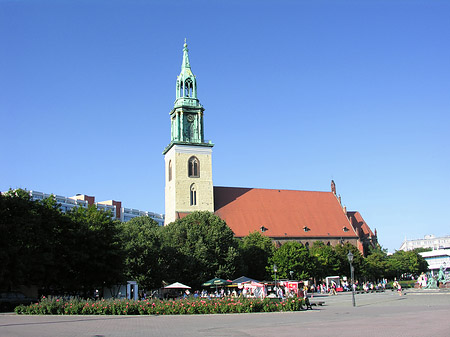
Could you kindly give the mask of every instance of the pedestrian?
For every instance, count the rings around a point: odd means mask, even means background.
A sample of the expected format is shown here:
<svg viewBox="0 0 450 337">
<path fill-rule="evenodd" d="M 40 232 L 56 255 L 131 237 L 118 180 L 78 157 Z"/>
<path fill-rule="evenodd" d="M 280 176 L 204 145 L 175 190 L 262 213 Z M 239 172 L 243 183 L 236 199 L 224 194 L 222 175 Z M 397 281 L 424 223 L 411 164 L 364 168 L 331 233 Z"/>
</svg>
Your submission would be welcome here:
<svg viewBox="0 0 450 337">
<path fill-rule="evenodd" d="M 422 288 L 426 288 L 428 279 L 427 276 L 427 274 L 423 273 L 422 282 Z"/>
<path fill-rule="evenodd" d="M 402 290 L 401 285 L 396 279 L 395 277 L 393 284 L 393 288 L 396 288 L 399 295 L 400 296 L 402 296 Z"/>
<path fill-rule="evenodd" d="M 402 288 L 400 282 L 397 282 L 397 291 L 400 297 L 401 295 L 402 297 Z"/>
<path fill-rule="evenodd" d="M 336 284 L 333 280 L 332 282 L 331 289 L 331 295 L 337 295 L 336 288 Z"/>
</svg>

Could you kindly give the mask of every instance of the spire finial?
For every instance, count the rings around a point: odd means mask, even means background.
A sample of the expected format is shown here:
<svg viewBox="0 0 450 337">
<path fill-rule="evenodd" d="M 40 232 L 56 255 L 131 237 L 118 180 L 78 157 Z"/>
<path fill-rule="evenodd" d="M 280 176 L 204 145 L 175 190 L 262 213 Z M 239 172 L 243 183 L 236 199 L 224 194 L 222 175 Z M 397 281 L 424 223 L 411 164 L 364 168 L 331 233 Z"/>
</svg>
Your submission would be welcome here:
<svg viewBox="0 0 450 337">
<path fill-rule="evenodd" d="M 187 42 L 186 41 L 187 39 L 185 38 L 184 46 L 183 51 L 183 58 L 182 69 L 186 68 L 190 68 L 190 66 L 188 54 Z"/>
</svg>

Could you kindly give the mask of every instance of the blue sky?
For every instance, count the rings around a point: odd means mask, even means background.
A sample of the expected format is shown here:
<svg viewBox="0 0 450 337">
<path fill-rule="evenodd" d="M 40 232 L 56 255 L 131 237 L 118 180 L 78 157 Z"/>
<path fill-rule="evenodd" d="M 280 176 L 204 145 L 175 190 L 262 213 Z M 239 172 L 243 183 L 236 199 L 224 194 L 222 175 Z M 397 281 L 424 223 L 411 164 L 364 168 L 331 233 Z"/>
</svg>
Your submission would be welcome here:
<svg viewBox="0 0 450 337">
<path fill-rule="evenodd" d="M 0 175 L 0 191 L 18 187 L 69 196 L 79 193 L 96 196 L 97 201 L 113 199 L 122 201 L 124 206 L 164 213 L 164 164 L 162 152 L 170 140 L 169 113 L 174 103 L 176 77 L 180 71 L 184 37 L 188 40 L 192 70 L 197 77 L 199 98 L 205 109 L 205 138 L 213 140 L 213 179 L 214 185 L 329 191 L 331 178 L 335 180 L 338 193 L 349 210 L 359 210 L 372 229 L 377 229 L 380 243 L 391 251 L 398 249 L 404 238 L 420 238 L 427 234 L 450 235 L 449 207 L 450 137 L 450 1 L 444 1 L 142 1 L 55 1 L 0 1 L 0 124 L 2 137 Z"/>
</svg>

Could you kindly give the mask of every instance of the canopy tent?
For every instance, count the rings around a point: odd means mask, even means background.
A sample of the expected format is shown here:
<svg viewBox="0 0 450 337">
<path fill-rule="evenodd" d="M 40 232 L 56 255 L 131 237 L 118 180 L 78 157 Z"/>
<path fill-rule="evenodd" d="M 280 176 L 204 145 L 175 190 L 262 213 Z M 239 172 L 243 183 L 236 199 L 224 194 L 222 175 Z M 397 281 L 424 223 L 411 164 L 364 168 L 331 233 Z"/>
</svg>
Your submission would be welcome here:
<svg viewBox="0 0 450 337">
<path fill-rule="evenodd" d="M 280 286 L 284 286 L 285 288 L 286 293 L 288 293 L 292 292 L 298 295 L 300 290 L 302 289 L 303 283 L 304 282 L 294 281 L 279 281 L 278 285 Z"/>
<path fill-rule="evenodd" d="M 250 282 L 255 282 L 259 283 L 260 281 L 244 276 L 242 276 L 232 281 L 233 284 L 236 284 Z"/>
<path fill-rule="evenodd" d="M 267 290 L 265 285 L 261 283 L 250 281 L 252 282 L 244 283 L 242 284 L 246 295 L 244 296 L 247 296 L 259 298 L 265 298 L 267 295 Z"/>
<path fill-rule="evenodd" d="M 178 282 L 176 282 L 174 283 L 164 287 L 164 289 L 190 289 L 192 288 L 188 286 Z"/>
<path fill-rule="evenodd" d="M 232 283 L 231 281 L 218 278 L 214 278 L 210 280 L 209 280 L 202 284 L 202 286 L 206 287 L 210 286 L 223 286 L 228 285 Z"/>
</svg>

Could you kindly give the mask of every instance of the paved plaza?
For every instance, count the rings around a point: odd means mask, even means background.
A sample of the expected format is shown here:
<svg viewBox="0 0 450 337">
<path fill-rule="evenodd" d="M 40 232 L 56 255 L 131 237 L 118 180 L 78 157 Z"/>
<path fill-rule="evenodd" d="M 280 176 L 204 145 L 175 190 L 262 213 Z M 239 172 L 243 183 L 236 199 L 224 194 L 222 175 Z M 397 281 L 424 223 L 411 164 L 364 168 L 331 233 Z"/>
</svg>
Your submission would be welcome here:
<svg viewBox="0 0 450 337">
<path fill-rule="evenodd" d="M 54 337 L 71 336 L 104 337 L 115 336 L 125 337 L 150 336 L 277 336 L 357 336 L 361 337 L 378 336 L 435 336 L 450 336 L 450 292 L 410 290 L 402 297 L 393 292 L 356 295 L 356 308 L 352 307 L 351 294 L 346 293 L 333 296 L 314 297 L 312 301 L 325 301 L 325 305 L 312 310 L 297 312 L 214 315 L 170 316 L 21 316 L 13 314 L 0 314 L 0 337 L 42 336 Z"/>
</svg>

